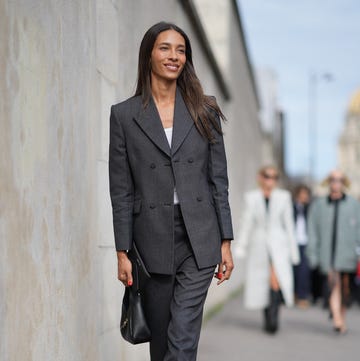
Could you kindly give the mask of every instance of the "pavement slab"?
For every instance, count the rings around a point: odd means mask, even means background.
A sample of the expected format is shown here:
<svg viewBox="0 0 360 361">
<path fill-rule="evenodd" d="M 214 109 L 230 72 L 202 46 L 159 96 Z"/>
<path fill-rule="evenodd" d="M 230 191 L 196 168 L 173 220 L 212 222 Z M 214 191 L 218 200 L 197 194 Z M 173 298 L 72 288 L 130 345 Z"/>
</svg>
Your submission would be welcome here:
<svg viewBox="0 0 360 361">
<path fill-rule="evenodd" d="M 276 335 L 268 335 L 262 331 L 263 321 L 261 311 L 251 311 L 243 309 L 241 295 L 226 303 L 220 312 L 204 324 L 199 345 L 198 361 L 306 361 L 351 361 L 360 360 L 360 309 L 357 304 L 348 310 L 347 317 L 348 333 L 344 335 L 339 335 L 334 332 L 328 316 L 328 311 L 324 310 L 319 306 L 312 306 L 306 310 L 282 307 L 280 313 L 280 329 Z"/>
</svg>

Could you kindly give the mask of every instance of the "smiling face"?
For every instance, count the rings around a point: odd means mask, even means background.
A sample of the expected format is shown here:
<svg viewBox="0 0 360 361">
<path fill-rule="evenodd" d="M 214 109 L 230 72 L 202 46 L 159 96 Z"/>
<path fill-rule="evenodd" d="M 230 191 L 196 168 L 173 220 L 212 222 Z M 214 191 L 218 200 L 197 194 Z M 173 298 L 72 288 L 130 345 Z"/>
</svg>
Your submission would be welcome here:
<svg viewBox="0 0 360 361">
<path fill-rule="evenodd" d="M 185 40 L 181 34 L 174 30 L 168 30 L 160 33 L 155 42 L 151 55 L 151 75 L 152 81 L 157 80 L 164 81 L 176 81 L 183 69 L 186 63 L 185 46 Z"/>
</svg>

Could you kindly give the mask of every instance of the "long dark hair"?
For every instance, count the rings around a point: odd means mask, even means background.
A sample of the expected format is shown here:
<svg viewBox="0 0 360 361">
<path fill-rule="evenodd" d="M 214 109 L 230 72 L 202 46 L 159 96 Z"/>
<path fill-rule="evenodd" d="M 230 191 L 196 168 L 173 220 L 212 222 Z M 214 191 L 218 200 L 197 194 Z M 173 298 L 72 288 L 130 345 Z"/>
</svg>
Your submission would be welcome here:
<svg viewBox="0 0 360 361">
<path fill-rule="evenodd" d="M 151 97 L 151 56 L 154 45 L 159 34 L 164 31 L 173 30 L 181 34 L 185 41 L 185 46 L 186 62 L 182 71 L 177 80 L 177 84 L 180 90 L 186 105 L 190 113 L 199 132 L 211 142 L 215 141 L 212 131 L 212 127 L 220 134 L 222 134 L 220 125 L 216 118 L 216 114 L 225 121 L 225 118 L 218 105 L 215 98 L 204 95 L 203 89 L 195 72 L 192 60 L 192 51 L 189 38 L 183 30 L 174 24 L 166 22 L 159 22 L 151 27 L 145 34 L 140 45 L 138 65 L 138 73 L 137 86 L 135 96 L 141 95 L 144 108 L 148 105 Z"/>
</svg>

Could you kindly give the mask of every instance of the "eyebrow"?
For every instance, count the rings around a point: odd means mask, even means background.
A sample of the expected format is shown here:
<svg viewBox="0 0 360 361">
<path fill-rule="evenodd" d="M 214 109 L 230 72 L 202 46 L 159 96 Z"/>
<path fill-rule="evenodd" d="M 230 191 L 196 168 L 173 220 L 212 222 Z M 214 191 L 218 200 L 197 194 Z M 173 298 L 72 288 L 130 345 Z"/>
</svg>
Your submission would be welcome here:
<svg viewBox="0 0 360 361">
<path fill-rule="evenodd" d="M 173 45 L 171 43 L 167 42 L 163 42 L 158 45 L 169 45 L 167 46 Z M 175 46 L 180 47 L 181 47 L 185 48 L 185 44 L 178 44 Z"/>
</svg>

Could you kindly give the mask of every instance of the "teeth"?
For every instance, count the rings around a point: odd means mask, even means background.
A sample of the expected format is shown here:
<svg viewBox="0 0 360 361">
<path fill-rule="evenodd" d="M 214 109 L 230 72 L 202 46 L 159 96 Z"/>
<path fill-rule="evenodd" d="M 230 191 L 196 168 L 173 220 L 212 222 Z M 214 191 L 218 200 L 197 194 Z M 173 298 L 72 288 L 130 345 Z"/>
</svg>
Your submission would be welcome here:
<svg viewBox="0 0 360 361">
<path fill-rule="evenodd" d="M 179 68 L 177 66 L 167 65 L 166 66 L 166 67 L 172 70 L 176 70 Z"/>
</svg>

